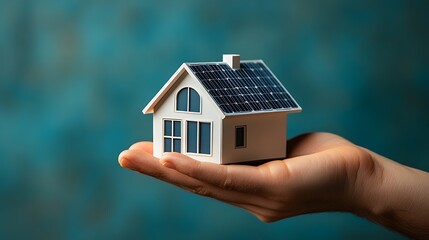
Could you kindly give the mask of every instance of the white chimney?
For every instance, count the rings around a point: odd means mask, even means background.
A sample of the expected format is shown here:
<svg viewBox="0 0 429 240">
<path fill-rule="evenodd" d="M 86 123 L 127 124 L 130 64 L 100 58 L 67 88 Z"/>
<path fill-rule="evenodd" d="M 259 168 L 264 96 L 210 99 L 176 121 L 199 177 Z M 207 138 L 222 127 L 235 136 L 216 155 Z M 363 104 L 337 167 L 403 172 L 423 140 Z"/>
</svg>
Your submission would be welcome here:
<svg viewBox="0 0 429 240">
<path fill-rule="evenodd" d="M 236 69 L 240 69 L 240 55 L 238 54 L 223 54 L 223 62 L 227 63 L 231 68 Z"/>
</svg>

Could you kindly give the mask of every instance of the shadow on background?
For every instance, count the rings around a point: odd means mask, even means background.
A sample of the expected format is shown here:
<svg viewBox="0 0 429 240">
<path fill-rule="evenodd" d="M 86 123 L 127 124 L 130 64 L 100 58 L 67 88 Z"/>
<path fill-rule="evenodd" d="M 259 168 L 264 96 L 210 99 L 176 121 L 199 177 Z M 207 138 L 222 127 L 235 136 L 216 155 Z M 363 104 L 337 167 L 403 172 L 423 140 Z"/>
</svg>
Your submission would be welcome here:
<svg viewBox="0 0 429 240">
<path fill-rule="evenodd" d="M 358 144 L 405 164 L 429 171 L 427 159 L 429 110 L 429 22 L 427 1 L 359 1 L 352 3 L 338 0 L 316 1 L 167 1 L 20 1 L 7 0 L 0 3 L 0 238 L 71 239 L 124 239 L 134 237 L 140 239 L 258 239 L 301 238 L 351 239 L 378 238 L 401 239 L 399 235 L 350 214 L 340 213 L 315 214 L 297 217 L 270 224 L 261 223 L 247 212 L 210 199 L 199 197 L 145 176 L 121 169 L 117 163 L 117 155 L 134 142 L 152 139 L 152 117 L 142 115 L 141 110 L 183 62 L 206 61 L 220 61 L 222 53 L 240 53 L 243 59 L 263 59 L 303 107 L 303 112 L 289 117 L 289 136 L 311 131 L 327 131 L 339 134 Z"/>
</svg>

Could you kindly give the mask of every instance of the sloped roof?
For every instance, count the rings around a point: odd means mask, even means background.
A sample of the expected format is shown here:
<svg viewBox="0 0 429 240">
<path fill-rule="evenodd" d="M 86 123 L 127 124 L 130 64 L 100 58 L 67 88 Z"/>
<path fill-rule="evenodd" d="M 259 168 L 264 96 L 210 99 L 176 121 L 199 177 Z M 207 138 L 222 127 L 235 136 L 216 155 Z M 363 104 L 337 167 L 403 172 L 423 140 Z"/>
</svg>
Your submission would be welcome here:
<svg viewBox="0 0 429 240">
<path fill-rule="evenodd" d="M 287 90 L 269 69 L 262 60 L 256 60 L 254 61 L 240 61 L 240 69 L 234 69 L 224 62 L 212 63 L 187 63 L 187 65 L 225 115 L 279 111 L 297 112 L 302 110 Z"/>
</svg>

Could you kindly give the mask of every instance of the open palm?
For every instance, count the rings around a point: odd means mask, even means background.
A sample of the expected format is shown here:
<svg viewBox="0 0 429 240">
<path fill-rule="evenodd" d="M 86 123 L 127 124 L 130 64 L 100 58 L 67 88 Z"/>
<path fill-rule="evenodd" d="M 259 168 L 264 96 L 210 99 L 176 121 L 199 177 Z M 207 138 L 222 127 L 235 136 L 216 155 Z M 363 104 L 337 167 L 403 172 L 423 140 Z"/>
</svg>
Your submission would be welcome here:
<svg viewBox="0 0 429 240">
<path fill-rule="evenodd" d="M 354 193 L 361 187 L 361 179 L 373 174 L 376 169 L 376 164 L 368 151 L 336 135 L 327 133 L 312 133 L 302 135 L 288 141 L 288 158 L 268 162 L 258 166 L 236 165 L 220 165 L 212 163 L 200 162 L 189 157 L 178 153 L 165 153 L 161 159 L 155 158 L 152 151 L 153 145 L 149 142 L 138 142 L 120 154 L 119 161 L 122 166 L 165 181 L 197 194 L 213 198 L 245 209 L 252 213 L 262 221 L 269 222 L 305 213 L 325 211 L 349 211 L 358 196 Z"/>
</svg>

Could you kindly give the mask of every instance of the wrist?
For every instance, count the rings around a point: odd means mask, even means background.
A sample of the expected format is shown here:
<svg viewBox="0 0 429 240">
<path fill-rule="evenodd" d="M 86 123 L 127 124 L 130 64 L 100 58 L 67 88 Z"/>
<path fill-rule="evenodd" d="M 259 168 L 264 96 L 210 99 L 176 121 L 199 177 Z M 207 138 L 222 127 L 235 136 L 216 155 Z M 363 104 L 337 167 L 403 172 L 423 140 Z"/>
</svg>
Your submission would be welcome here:
<svg viewBox="0 0 429 240">
<path fill-rule="evenodd" d="M 350 208 L 352 213 L 359 215 L 372 220 L 376 216 L 383 215 L 383 213 L 388 211 L 386 207 L 386 202 L 383 201 L 383 197 L 386 193 L 385 182 L 386 168 L 384 160 L 369 150 L 363 148 L 361 149 L 367 153 L 364 159 L 361 159 L 359 166 L 354 174 L 355 180 L 352 185 L 349 198 L 350 202 Z"/>
<path fill-rule="evenodd" d="M 353 212 L 356 214 L 412 237 L 421 238 L 422 236 L 429 237 L 429 211 L 429 197 L 427 193 L 429 189 L 429 174 L 425 172 L 405 166 L 367 150 L 371 156 L 374 166 L 373 171 L 368 174 L 360 173 L 357 178 Z"/>
</svg>

